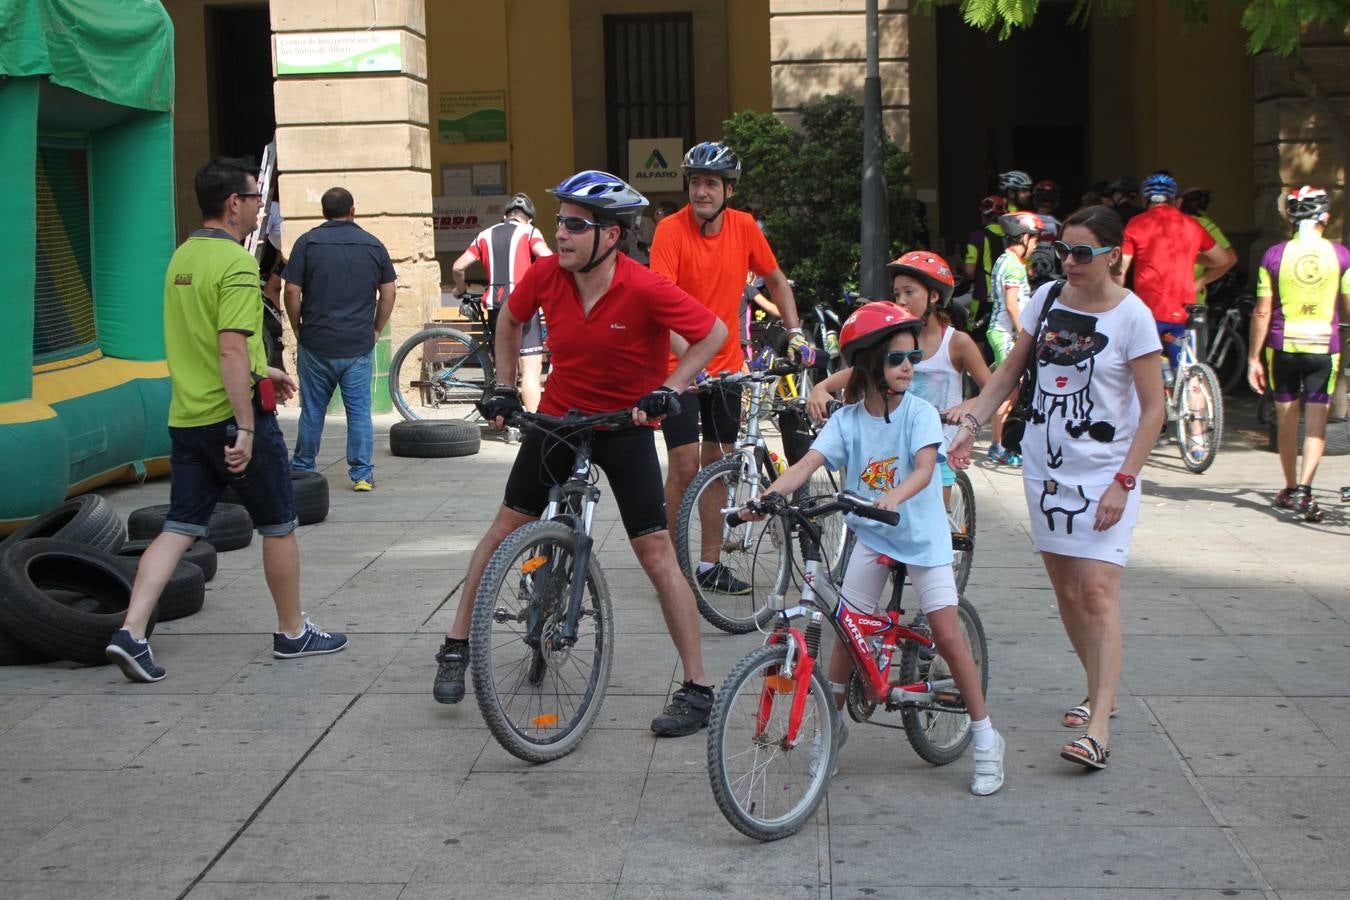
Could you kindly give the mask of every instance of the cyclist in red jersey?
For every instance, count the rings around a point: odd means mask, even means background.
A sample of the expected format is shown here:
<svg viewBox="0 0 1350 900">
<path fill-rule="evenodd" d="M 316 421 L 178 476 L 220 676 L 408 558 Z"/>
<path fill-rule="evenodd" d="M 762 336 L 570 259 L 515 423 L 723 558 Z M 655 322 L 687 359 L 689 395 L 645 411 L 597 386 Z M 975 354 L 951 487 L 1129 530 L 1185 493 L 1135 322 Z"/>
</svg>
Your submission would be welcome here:
<svg viewBox="0 0 1350 900">
<path fill-rule="evenodd" d="M 535 206 L 527 194 L 517 193 L 508 203 L 503 213 L 503 221 L 482 231 L 452 266 L 453 294 L 459 298 L 467 288 L 465 273 L 475 260 L 483 265 L 488 285 L 483 297 L 484 307 L 494 328 L 500 310 L 508 301 L 512 290 L 533 262 L 552 254 L 538 229 L 533 226 Z M 519 359 L 520 382 L 523 404 L 528 411 L 537 410 L 540 399 L 544 345 L 540 318 L 536 315 L 524 327 Z"/>
<path fill-rule="evenodd" d="M 485 405 L 486 418 L 497 429 L 522 408 L 514 370 L 524 324 L 541 308 L 549 321 L 552 369 L 539 409 L 545 414 L 596 413 L 632 407 L 634 425 L 654 424 L 679 410 L 679 395 L 726 341 L 727 328 L 685 291 L 616 251 L 648 200 L 619 178 L 604 172 L 582 171 L 549 191 L 561 202 L 556 235 L 558 253 L 533 265 L 516 287 L 499 318 L 496 351 L 499 379 Z M 684 671 L 684 682 L 651 727 L 660 737 L 693 734 L 706 724 L 714 698 L 702 666 L 698 613 L 692 591 L 681 573 L 667 528 L 659 460 L 651 427 L 596 433 L 593 445 L 594 461 L 606 474 L 633 550 L 656 590 Z M 464 697 L 464 673 L 469 660 L 467 638 L 479 582 L 492 553 L 511 532 L 540 516 L 548 501 L 549 472 L 567 471 L 573 459 L 565 446 L 534 431 L 526 433 L 507 483 L 502 506 L 471 556 L 456 617 L 438 654 L 433 694 L 437 702 L 456 703 Z M 672 333 L 689 345 L 673 372 L 666 365 Z"/>
<path fill-rule="evenodd" d="M 1197 289 L 1221 277 L 1236 260 L 1223 251 L 1200 223 L 1173 206 L 1178 192 L 1176 179 L 1164 170 L 1146 177 L 1141 186 L 1149 208 L 1130 219 L 1124 230 L 1122 274 L 1116 277 L 1117 283 L 1124 284 L 1125 271 L 1134 268 L 1134 290 L 1152 312 L 1171 368 L 1175 372 L 1180 352 L 1179 340 L 1184 335 L 1187 318 L 1186 306 L 1195 302 Z M 1193 268 L 1198 264 L 1205 267 L 1204 274 L 1197 278 Z"/>
</svg>

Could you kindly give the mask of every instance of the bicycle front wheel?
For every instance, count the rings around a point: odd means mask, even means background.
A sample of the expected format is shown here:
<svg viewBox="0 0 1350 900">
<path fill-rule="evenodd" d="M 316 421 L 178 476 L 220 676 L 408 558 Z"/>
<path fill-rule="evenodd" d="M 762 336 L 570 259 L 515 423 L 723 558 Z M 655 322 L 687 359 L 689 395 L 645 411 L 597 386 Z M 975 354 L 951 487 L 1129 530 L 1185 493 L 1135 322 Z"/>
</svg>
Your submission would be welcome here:
<svg viewBox="0 0 1350 900">
<path fill-rule="evenodd" d="M 529 522 L 511 534 L 493 554 L 485 571 L 475 601 L 470 636 L 470 662 L 476 699 L 490 732 L 508 752 L 529 762 L 545 762 L 568 754 L 580 743 L 599 711 L 610 676 L 613 656 L 613 617 L 609 591 L 598 562 L 592 555 L 585 580 L 576 640 L 568 643 L 562 636 L 570 601 L 571 581 L 576 561 L 577 541 L 575 531 L 558 521 Z"/>
<path fill-rule="evenodd" d="M 388 383 L 395 409 L 407 420 L 463 419 L 473 421 L 481 418 L 473 404 L 483 400 L 495 377 L 493 362 L 487 348 L 470 336 L 456 329 L 442 327 L 425 329 L 409 338 L 397 351 L 391 361 Z"/>
<path fill-rule="evenodd" d="M 972 483 L 965 471 L 957 471 L 948 506 L 949 525 L 953 539 L 954 556 L 953 567 L 958 593 L 964 594 L 973 562 L 976 527 L 975 497 Z"/>
<path fill-rule="evenodd" d="M 1180 414 L 1176 421 L 1176 433 L 1182 459 L 1187 469 L 1198 474 L 1207 470 L 1213 462 L 1219 450 L 1223 427 L 1223 402 L 1221 390 L 1214 372 L 1207 364 L 1199 363 L 1188 368 L 1173 390 L 1180 391 L 1179 400 Z"/>
<path fill-rule="evenodd" d="M 700 614 L 711 624 L 730 633 L 745 633 L 765 624 L 774 613 L 766 604 L 769 595 L 785 593 L 790 575 L 791 551 L 786 526 L 781 517 L 776 516 L 730 529 L 720 509 L 742 505 L 753 495 L 761 494 L 768 485 L 767 478 L 743 467 L 744 456 L 737 452 L 705 468 L 693 479 L 684 495 L 676 522 L 675 546 L 681 569 L 693 590 Z M 714 563 L 713 567 L 700 572 L 700 562 Z"/>
<path fill-rule="evenodd" d="M 712 790 L 719 809 L 736 830 L 761 841 L 777 840 L 795 833 L 813 816 L 825 795 L 838 750 L 833 729 L 833 703 L 821 665 L 816 665 L 806 686 L 808 692 L 795 745 L 787 746 L 790 714 L 798 683 L 779 674 L 787 659 L 784 645 L 765 645 L 741 660 L 726 678 L 710 714 L 707 757 Z"/>
<path fill-rule="evenodd" d="M 902 720 L 907 737 L 913 748 L 921 758 L 933 765 L 944 765 L 954 761 L 962 755 L 971 739 L 970 718 L 966 714 L 933 709 L 904 708 L 902 712 Z M 900 665 L 902 683 L 943 680 L 952 678 L 949 664 L 937 650 L 929 651 L 912 642 L 907 642 L 902 653 Z M 968 645 L 980 676 L 981 693 L 988 695 L 987 638 L 979 615 L 973 604 L 961 597 L 957 607 L 961 635 Z"/>
</svg>

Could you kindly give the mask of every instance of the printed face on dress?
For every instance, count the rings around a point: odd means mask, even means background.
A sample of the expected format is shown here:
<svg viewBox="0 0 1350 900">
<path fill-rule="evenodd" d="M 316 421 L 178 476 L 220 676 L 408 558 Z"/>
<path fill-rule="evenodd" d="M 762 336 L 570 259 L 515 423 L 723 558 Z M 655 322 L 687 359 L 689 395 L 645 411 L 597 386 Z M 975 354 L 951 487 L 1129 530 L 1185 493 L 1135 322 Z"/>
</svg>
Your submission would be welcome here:
<svg viewBox="0 0 1350 900">
<path fill-rule="evenodd" d="M 560 223 L 555 230 L 555 238 L 560 267 L 568 271 L 576 272 L 589 263 L 593 252 L 597 259 L 618 240 L 620 230 L 617 225 L 603 225 L 598 228 L 587 227 L 582 233 L 574 234 Z M 559 216 L 565 219 L 579 218 L 594 221 L 595 214 L 592 210 L 573 203 L 562 202 L 559 209 Z M 599 234 L 598 249 L 595 242 L 597 230 Z"/>
<path fill-rule="evenodd" d="M 916 337 L 913 333 L 906 331 L 894 334 L 885 346 L 888 358 L 893 352 L 906 355 L 903 361 L 899 366 L 890 365 L 888 359 L 884 365 L 884 371 L 887 384 L 895 393 L 901 393 L 909 389 L 913 376 L 913 363 L 909 353 L 918 349 Z"/>
<path fill-rule="evenodd" d="M 689 175 L 689 199 L 696 215 L 706 218 L 713 217 L 735 190 L 728 185 L 720 175 L 698 172 Z"/>
<path fill-rule="evenodd" d="M 921 318 L 926 314 L 930 301 L 930 291 L 923 283 L 909 275 L 900 274 L 893 277 L 893 291 L 895 302 L 906 309 L 911 313 Z"/>
</svg>

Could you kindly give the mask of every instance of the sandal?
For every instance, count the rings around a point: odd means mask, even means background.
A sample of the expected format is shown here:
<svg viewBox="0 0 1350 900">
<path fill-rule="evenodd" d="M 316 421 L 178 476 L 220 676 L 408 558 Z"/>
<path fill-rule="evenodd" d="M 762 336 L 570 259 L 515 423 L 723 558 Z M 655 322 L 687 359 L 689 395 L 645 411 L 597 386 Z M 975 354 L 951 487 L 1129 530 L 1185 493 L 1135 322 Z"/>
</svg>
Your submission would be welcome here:
<svg viewBox="0 0 1350 900">
<path fill-rule="evenodd" d="M 1110 750 L 1089 734 L 1084 734 L 1079 738 L 1072 741 L 1063 746 L 1060 754 L 1065 760 L 1076 763 L 1090 769 L 1097 770 L 1104 769 L 1110 756 Z"/>
<path fill-rule="evenodd" d="M 1091 712 L 1088 698 L 1084 698 L 1081 704 L 1070 708 L 1064 712 L 1061 723 L 1063 727 L 1076 730 L 1087 726 L 1091 718 Z M 1117 717 L 1121 707 L 1117 705 L 1112 709 L 1111 718 Z M 1070 717 L 1074 717 L 1077 721 L 1070 722 Z"/>
</svg>

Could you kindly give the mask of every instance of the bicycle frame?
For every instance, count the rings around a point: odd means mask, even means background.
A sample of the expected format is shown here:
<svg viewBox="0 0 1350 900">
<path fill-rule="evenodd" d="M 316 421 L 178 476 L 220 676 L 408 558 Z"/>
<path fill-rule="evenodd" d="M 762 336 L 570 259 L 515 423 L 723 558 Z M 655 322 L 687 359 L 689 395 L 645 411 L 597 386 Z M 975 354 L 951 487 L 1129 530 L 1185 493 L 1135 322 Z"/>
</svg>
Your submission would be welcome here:
<svg viewBox="0 0 1350 900">
<path fill-rule="evenodd" d="M 781 610 L 782 623 L 766 638 L 766 645 L 786 644 L 786 661 L 775 679 L 766 680 L 756 738 L 767 724 L 773 693 L 795 692 L 784 742 L 785 750 L 796 746 L 801 740 L 800 728 L 810 680 L 818 656 L 822 620 L 828 615 L 833 629 L 847 648 L 870 702 L 884 702 L 889 709 L 950 699 L 956 687 L 953 679 L 890 685 L 889 679 L 892 657 L 901 644 L 911 642 L 929 651 L 937 646 L 930 636 L 900 623 L 903 577 L 899 569 L 893 572 L 892 595 L 884 616 L 856 613 L 843 602 L 827 566 L 821 565 L 821 531 L 817 524 L 794 507 L 787 507 L 781 514 L 791 513 L 797 524 L 804 561 L 804 575 L 799 605 Z M 815 509 L 815 515 L 846 509 L 846 505 L 838 502 Z M 810 621 L 805 631 L 792 626 L 791 619 L 805 617 Z M 771 604 L 783 598 L 770 597 Z M 881 642 L 874 648 L 868 641 Z"/>
</svg>

